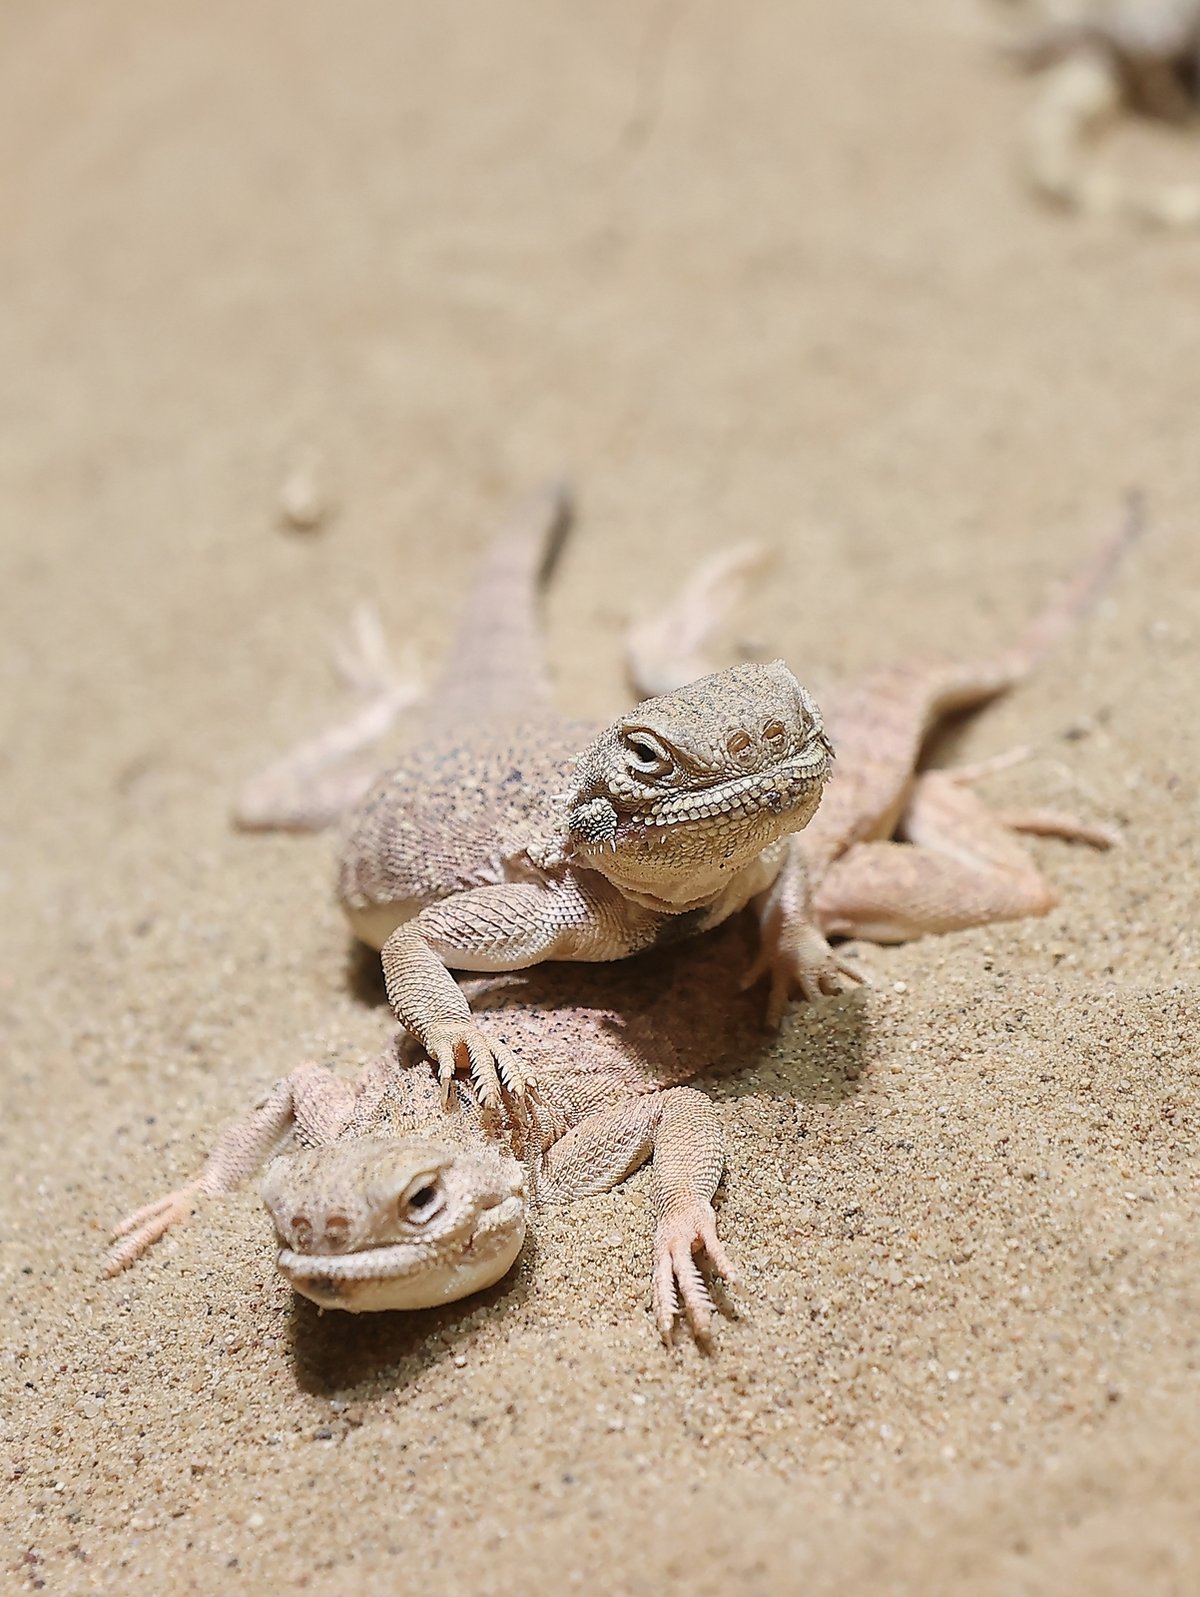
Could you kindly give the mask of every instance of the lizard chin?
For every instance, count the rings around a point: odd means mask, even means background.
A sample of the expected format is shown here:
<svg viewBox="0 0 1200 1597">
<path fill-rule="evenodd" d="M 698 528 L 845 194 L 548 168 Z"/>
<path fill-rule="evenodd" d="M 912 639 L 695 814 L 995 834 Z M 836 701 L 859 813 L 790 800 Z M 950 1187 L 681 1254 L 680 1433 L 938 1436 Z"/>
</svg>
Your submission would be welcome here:
<svg viewBox="0 0 1200 1597">
<path fill-rule="evenodd" d="M 405 1243 L 337 1255 L 304 1254 L 284 1247 L 278 1254 L 277 1267 L 294 1291 L 321 1306 L 355 1313 L 398 1309 L 407 1310 L 433 1307 L 461 1299 L 497 1283 L 515 1263 L 525 1239 L 527 1218 L 524 1198 L 513 1196 L 486 1212 L 487 1225 L 461 1245 L 432 1256 L 426 1247 Z"/>
</svg>

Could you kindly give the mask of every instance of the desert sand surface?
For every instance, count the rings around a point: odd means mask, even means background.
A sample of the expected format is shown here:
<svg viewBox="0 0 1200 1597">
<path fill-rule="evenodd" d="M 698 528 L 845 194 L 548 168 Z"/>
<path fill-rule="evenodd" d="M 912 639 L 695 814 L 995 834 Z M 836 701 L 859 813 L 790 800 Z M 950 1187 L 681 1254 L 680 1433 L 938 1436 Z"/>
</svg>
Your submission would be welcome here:
<svg viewBox="0 0 1200 1597">
<path fill-rule="evenodd" d="M 1 1590 L 64 1593 L 1191 1593 L 1200 1588 L 1200 1268 L 1197 1049 L 1200 507 L 1200 241 L 1047 216 L 1013 180 L 1013 130 L 1029 89 L 988 47 L 987 16 L 965 1 L 486 3 L 5 0 L 0 78 L 0 490 L 4 611 L 3 1074 L 4 1486 Z M 1122 828 L 1119 851 L 1030 843 L 1062 897 L 1048 917 L 863 953 L 871 990 L 803 1009 L 717 1083 L 730 1159 L 719 1225 L 744 1277 L 710 1354 L 660 1345 L 649 1311 L 647 1179 L 539 1218 L 513 1277 L 481 1299 L 414 1316 L 320 1316 L 285 1291 L 255 1193 L 210 1206 L 128 1275 L 100 1279 L 106 1231 L 121 1214 L 190 1174 L 219 1126 L 304 1058 L 356 1066 L 391 1033 L 388 1010 L 353 980 L 326 839 L 235 836 L 226 816 L 239 780 L 341 707 L 328 656 L 356 600 L 376 600 L 399 653 L 435 670 L 472 562 L 508 502 L 559 468 L 576 482 L 581 515 L 548 606 L 548 646 L 564 707 L 599 720 L 623 703 L 618 637 L 704 554 L 751 535 L 780 551 L 731 644 L 779 651 L 811 685 L 935 644 L 966 655 L 1006 643 L 1142 487 L 1151 525 L 1098 610 L 1032 679 L 961 731 L 946 753 L 974 760 L 1029 742 L 1034 756 L 986 783 L 997 803 L 1053 802 Z M 280 483 L 311 455 L 330 509 L 315 531 L 280 525 Z M 1135 169 L 1196 161 L 1187 138 L 1142 128 L 1117 135 L 1113 157 Z"/>
</svg>

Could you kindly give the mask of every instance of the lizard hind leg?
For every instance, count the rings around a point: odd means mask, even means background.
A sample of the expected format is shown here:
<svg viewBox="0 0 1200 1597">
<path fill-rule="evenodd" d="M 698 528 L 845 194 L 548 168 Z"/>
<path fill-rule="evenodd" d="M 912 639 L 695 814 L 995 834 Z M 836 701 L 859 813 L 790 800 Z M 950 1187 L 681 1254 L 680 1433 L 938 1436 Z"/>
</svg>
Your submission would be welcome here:
<svg viewBox="0 0 1200 1597">
<path fill-rule="evenodd" d="M 742 604 L 750 586 L 771 561 L 771 553 L 757 543 L 745 542 L 715 553 L 698 566 L 674 598 L 628 628 L 625 643 L 627 677 L 640 696 L 652 697 L 671 692 L 712 672 L 716 668 L 707 653 L 715 636 Z"/>
<path fill-rule="evenodd" d="M 818 887 L 813 900 L 817 921 L 827 934 L 856 937 L 881 943 L 898 943 L 926 935 L 1048 913 L 1058 896 L 1013 834 L 1015 830 L 1041 831 L 1092 840 L 1086 826 L 1056 812 L 1032 811 L 1013 816 L 1014 826 L 988 808 L 972 791 L 969 782 L 979 772 L 968 769 L 964 775 L 933 770 L 918 777 L 899 828 L 906 841 L 880 841 L 856 844 L 834 863 Z"/>
<path fill-rule="evenodd" d="M 985 809 L 983 813 L 1011 831 L 1032 835 L 1054 837 L 1070 842 L 1082 842 L 1101 851 L 1120 845 L 1121 835 L 1117 829 L 1105 823 L 1085 821 L 1074 813 L 1047 805 L 1019 808 Z M 956 766 L 948 771 L 924 774 L 959 786 L 970 785 L 1032 758 L 1035 751 L 1028 745 L 1018 745 L 1009 750 L 980 761 Z M 939 830 L 939 816 L 945 812 L 945 800 L 938 801 L 936 780 L 918 787 L 900 822 L 901 831 L 912 841 L 921 841 L 914 833 L 923 829 L 937 837 Z M 1069 780 L 1073 780 L 1067 767 L 1054 760 L 1051 765 Z"/>
<path fill-rule="evenodd" d="M 412 664 L 398 670 L 391 663 L 378 613 L 365 603 L 355 608 L 349 639 L 334 649 L 335 665 L 346 686 L 359 701 L 356 708 L 277 758 L 241 785 L 231 812 L 234 825 L 240 830 L 316 831 L 331 825 L 355 806 L 372 786 L 378 773 L 347 763 L 384 737 L 402 711 L 419 701 L 422 689 Z"/>
<path fill-rule="evenodd" d="M 704 1094 L 687 1086 L 637 1097 L 587 1117 L 548 1148 L 533 1173 L 539 1201 L 556 1202 L 610 1190 L 653 1155 L 651 1202 L 656 1218 L 653 1246 L 652 1297 L 655 1320 L 664 1341 L 670 1341 L 675 1323 L 682 1315 L 697 1342 L 705 1345 L 711 1336 L 715 1305 L 696 1257 L 704 1256 L 711 1271 L 729 1283 L 737 1280 L 735 1269 L 718 1236 L 712 1201 L 726 1162 L 719 1112 Z"/>
</svg>

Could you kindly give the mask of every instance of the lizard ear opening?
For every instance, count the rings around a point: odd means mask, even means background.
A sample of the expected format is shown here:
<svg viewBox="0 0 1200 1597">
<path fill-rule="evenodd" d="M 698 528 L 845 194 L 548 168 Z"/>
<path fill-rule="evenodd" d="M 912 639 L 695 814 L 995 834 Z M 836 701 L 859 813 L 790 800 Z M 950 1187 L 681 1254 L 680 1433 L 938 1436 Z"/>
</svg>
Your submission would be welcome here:
<svg viewBox="0 0 1200 1597">
<path fill-rule="evenodd" d="M 606 798 L 598 797 L 576 807 L 568 816 L 568 830 L 573 841 L 593 846 L 614 843 L 617 833 L 618 818 L 613 805 Z"/>
</svg>

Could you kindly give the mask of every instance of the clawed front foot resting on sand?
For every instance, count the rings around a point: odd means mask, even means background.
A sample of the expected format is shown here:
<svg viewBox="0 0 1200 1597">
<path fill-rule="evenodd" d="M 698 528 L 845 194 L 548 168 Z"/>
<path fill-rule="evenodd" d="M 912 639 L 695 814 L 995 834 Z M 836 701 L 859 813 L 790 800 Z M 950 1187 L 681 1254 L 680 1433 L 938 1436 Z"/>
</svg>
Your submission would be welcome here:
<svg viewBox="0 0 1200 1597">
<path fill-rule="evenodd" d="M 759 952 L 743 979 L 744 990 L 768 978 L 767 1025 L 778 1029 L 788 1003 L 798 993 L 807 1003 L 841 993 L 850 985 L 865 984 L 866 976 L 832 947 L 813 916 L 809 883 L 811 868 L 804 855 L 800 837 L 787 840 L 787 858 L 770 886 L 756 901 L 760 930 Z"/>
<path fill-rule="evenodd" d="M 436 1067 L 444 1106 L 449 1106 L 455 1073 L 469 1076 L 481 1106 L 485 1111 L 498 1111 L 507 1096 L 510 1110 L 518 1119 L 523 1118 L 524 1100 L 536 1090 L 536 1077 L 504 1041 L 493 1037 L 472 1022 L 452 1022 L 429 1028 L 421 1041 Z"/>
<path fill-rule="evenodd" d="M 798 991 L 804 1000 L 812 1003 L 823 997 L 841 994 L 850 986 L 869 985 L 867 975 L 831 946 L 822 933 L 809 922 L 796 925 L 764 925 L 759 952 L 743 979 L 742 986 L 749 989 L 767 977 L 769 984 L 766 1016 L 768 1027 L 779 1028 L 789 1002 Z"/>
</svg>

